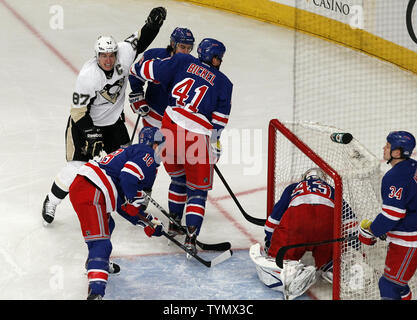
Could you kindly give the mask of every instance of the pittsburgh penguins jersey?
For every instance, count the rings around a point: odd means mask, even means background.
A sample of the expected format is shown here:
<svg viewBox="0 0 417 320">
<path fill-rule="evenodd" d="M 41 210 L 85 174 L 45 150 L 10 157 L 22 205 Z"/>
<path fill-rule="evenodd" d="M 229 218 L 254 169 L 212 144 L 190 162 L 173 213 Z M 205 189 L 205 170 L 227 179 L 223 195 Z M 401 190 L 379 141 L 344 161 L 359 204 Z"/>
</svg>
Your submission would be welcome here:
<svg viewBox="0 0 417 320">
<path fill-rule="evenodd" d="M 125 42 L 119 42 L 118 47 L 117 58 L 112 76 L 109 80 L 105 73 L 99 66 L 96 58 L 94 57 L 84 64 L 77 78 L 72 102 L 71 115 L 75 123 L 88 112 L 95 126 L 105 126 L 114 124 L 117 121 L 124 109 L 125 93 L 130 65 L 134 62 L 136 55 L 136 50 L 132 47 L 131 43 Z"/>
<path fill-rule="evenodd" d="M 417 247 L 417 161 L 413 159 L 409 159 L 398 163 L 388 171 L 387 171 L 382 180 L 381 186 L 382 206 L 382 211 L 377 215 L 370 228 L 373 234 L 377 237 L 387 233 L 387 240 L 396 244 L 408 247 Z"/>
</svg>

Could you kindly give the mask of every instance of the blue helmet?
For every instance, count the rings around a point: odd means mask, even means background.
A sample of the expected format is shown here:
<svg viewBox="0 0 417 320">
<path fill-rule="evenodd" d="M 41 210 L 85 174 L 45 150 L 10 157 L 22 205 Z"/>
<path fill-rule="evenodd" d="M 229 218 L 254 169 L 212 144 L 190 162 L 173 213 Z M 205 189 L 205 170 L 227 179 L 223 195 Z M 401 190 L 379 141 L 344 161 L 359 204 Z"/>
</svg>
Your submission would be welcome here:
<svg viewBox="0 0 417 320">
<path fill-rule="evenodd" d="M 165 138 L 162 133 L 158 128 L 154 127 L 143 127 L 139 133 L 139 139 L 138 143 L 141 144 L 151 146 L 151 148 L 154 143 L 160 144 L 164 142 Z"/>
<path fill-rule="evenodd" d="M 195 41 L 193 34 L 190 29 L 184 28 L 176 27 L 172 33 L 170 37 L 170 41 L 174 43 L 174 47 L 179 43 L 188 44 L 193 46 Z"/>
<path fill-rule="evenodd" d="M 204 38 L 200 43 L 197 50 L 198 53 L 198 57 L 200 61 L 205 62 L 211 64 L 212 59 L 213 57 L 217 57 L 218 59 L 222 60 L 224 54 L 226 50 L 226 49 L 223 43 L 215 39 L 209 38 Z"/>
<path fill-rule="evenodd" d="M 398 149 L 400 149 L 401 153 L 401 158 L 409 158 L 411 155 L 416 145 L 416 141 L 413 135 L 410 133 L 406 131 L 394 131 L 389 133 L 386 140 L 390 143 L 391 147 L 391 151 Z"/>
</svg>

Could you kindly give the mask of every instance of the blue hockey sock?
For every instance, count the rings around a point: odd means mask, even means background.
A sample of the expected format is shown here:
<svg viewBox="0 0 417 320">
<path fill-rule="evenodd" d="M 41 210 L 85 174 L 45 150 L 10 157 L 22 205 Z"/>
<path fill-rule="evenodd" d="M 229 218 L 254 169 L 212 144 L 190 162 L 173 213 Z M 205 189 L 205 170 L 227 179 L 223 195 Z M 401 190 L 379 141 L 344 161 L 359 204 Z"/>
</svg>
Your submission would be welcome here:
<svg viewBox="0 0 417 320">
<path fill-rule="evenodd" d="M 181 219 L 183 215 L 184 209 L 187 199 L 187 188 L 185 182 L 186 182 L 184 174 L 183 176 L 177 177 L 172 178 L 169 188 L 168 200 L 168 204 L 169 212 L 174 215 Z"/>
<path fill-rule="evenodd" d="M 188 196 L 186 208 L 186 226 L 197 226 L 197 235 L 199 234 L 204 217 L 205 211 L 205 207 L 207 196 L 207 191 L 195 189 L 187 188 L 187 196 Z"/>
<path fill-rule="evenodd" d="M 104 296 L 108 278 L 109 268 L 109 259 L 112 249 L 112 245 L 109 239 L 103 240 L 98 240 L 87 242 L 89 253 L 87 261 L 87 270 L 89 285 L 89 294 L 96 294 Z"/>
<path fill-rule="evenodd" d="M 382 276 L 379 281 L 379 287 L 380 291 L 381 299 L 390 300 L 397 300 L 408 299 L 411 293 L 408 285 L 401 285 L 393 282 L 387 279 L 386 277 Z"/>
</svg>

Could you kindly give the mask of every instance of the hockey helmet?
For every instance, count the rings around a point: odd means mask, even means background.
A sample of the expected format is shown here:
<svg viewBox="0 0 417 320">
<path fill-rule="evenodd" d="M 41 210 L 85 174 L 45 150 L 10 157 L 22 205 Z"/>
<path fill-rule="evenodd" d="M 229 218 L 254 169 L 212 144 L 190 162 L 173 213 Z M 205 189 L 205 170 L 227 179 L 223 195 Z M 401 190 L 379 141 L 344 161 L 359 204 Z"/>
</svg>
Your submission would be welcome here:
<svg viewBox="0 0 417 320">
<path fill-rule="evenodd" d="M 386 139 L 389 144 L 390 142 L 391 148 L 391 152 L 394 150 L 399 149 L 401 152 L 401 158 L 409 158 L 411 155 L 416 145 L 416 141 L 413 135 L 410 133 L 406 131 L 393 131 L 388 134 L 388 135 Z"/>
<path fill-rule="evenodd" d="M 317 179 L 317 178 L 324 181 L 326 180 L 326 175 L 322 169 L 317 167 L 312 167 L 314 168 L 309 168 L 302 176 L 302 180 L 305 180 L 313 178 L 313 179 Z"/>
<path fill-rule="evenodd" d="M 184 28 L 176 27 L 172 33 L 170 37 L 171 44 L 172 42 L 173 44 L 173 48 L 175 48 L 178 43 L 187 44 L 192 46 L 191 49 L 192 50 L 195 40 L 193 34 L 190 29 L 186 28 Z"/>
<path fill-rule="evenodd" d="M 205 62 L 211 64 L 212 58 L 217 57 L 220 61 L 223 57 L 226 50 L 226 49 L 223 43 L 215 39 L 210 38 L 206 38 L 202 40 L 198 46 L 197 53 L 198 51 L 198 57 L 200 61 Z"/>
<path fill-rule="evenodd" d="M 155 127 L 143 127 L 139 133 L 139 139 L 138 143 L 141 144 L 151 146 L 155 143 L 159 145 L 165 141 L 165 137 L 159 129 Z"/>
<path fill-rule="evenodd" d="M 111 36 L 101 36 L 96 40 L 95 47 L 96 58 L 98 58 L 99 54 L 102 53 L 115 53 L 117 54 L 118 49 L 118 45 L 114 38 Z"/>
</svg>

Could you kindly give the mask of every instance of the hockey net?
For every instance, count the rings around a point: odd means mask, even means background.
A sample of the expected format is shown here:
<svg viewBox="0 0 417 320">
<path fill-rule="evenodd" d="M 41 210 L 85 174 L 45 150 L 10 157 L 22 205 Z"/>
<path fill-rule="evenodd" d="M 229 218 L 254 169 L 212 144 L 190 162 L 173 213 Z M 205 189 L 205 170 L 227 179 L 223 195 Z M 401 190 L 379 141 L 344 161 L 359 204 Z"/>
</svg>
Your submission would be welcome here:
<svg viewBox="0 0 417 320">
<path fill-rule="evenodd" d="M 269 124 L 268 167 L 267 210 L 269 214 L 282 192 L 288 184 L 298 181 L 306 170 L 313 167 L 320 167 L 329 177 L 328 181 L 335 189 L 334 239 L 347 236 L 353 231 L 357 232 L 358 223 L 364 218 L 373 219 L 381 210 L 380 183 L 382 176 L 380 161 L 355 138 L 348 144 L 335 143 L 330 138 L 331 133 L 344 131 L 335 127 L 306 122 L 281 122 L 274 118 Z M 380 299 L 378 283 L 383 271 L 387 245 L 386 241 L 379 240 L 375 246 L 360 245 L 357 239 L 347 241 L 334 243 L 333 258 L 334 266 L 332 298 L 336 300 L 375 300 Z M 352 221 L 349 209 L 343 206 L 342 198 L 349 205 L 356 217 Z M 412 291 L 415 284 L 410 284 Z"/>
</svg>

